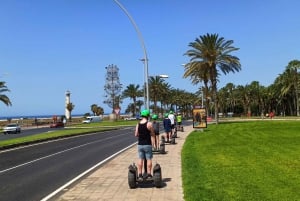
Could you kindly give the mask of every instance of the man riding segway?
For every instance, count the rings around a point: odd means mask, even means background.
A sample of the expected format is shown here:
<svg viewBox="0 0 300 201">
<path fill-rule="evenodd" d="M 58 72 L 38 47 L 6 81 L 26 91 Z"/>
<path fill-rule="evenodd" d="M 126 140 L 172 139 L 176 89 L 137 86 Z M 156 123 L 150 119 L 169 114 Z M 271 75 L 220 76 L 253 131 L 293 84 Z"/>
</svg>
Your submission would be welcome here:
<svg viewBox="0 0 300 201">
<path fill-rule="evenodd" d="M 153 156 L 152 149 L 152 144 L 155 140 L 155 135 L 153 126 L 152 122 L 148 121 L 150 114 L 149 110 L 143 110 L 141 113 L 141 118 L 142 118 L 136 126 L 135 132 L 135 136 L 138 137 L 138 157 L 139 159 L 137 164 L 138 166 L 138 181 L 143 181 L 142 169 L 143 165 L 146 159 L 147 161 L 147 169 L 144 171 L 148 173 L 147 174 L 146 179 L 148 180 L 152 180 L 152 174 L 151 176 L 152 166 L 152 160 Z"/>
<path fill-rule="evenodd" d="M 137 168 L 135 164 L 131 164 L 128 168 L 128 183 L 130 188 L 136 188 L 138 183 L 145 182 L 150 182 L 154 184 L 158 188 L 162 186 L 162 177 L 160 164 L 156 163 L 152 169 L 152 160 L 153 156 L 152 149 L 152 143 L 155 139 L 155 135 L 153 125 L 148 119 L 150 115 L 149 110 L 144 110 L 140 113 L 142 118 L 136 126 L 135 132 L 135 136 L 138 137 L 138 161 Z M 144 178 L 142 172 L 143 170 L 143 164 L 144 166 L 145 177 Z M 153 168 L 153 177 L 151 172 Z"/>
</svg>

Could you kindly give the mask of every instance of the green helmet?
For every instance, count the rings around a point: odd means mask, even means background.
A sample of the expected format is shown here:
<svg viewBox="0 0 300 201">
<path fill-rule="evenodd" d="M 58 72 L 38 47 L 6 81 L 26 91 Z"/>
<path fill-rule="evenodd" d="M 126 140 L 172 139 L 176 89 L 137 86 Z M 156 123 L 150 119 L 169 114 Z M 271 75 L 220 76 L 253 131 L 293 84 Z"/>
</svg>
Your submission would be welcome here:
<svg viewBox="0 0 300 201">
<path fill-rule="evenodd" d="M 164 117 L 168 117 L 168 115 L 170 114 L 166 113 L 165 112 Z"/>
<path fill-rule="evenodd" d="M 144 117 L 149 117 L 150 115 L 150 111 L 146 109 L 142 111 L 141 112 L 141 116 Z"/>
<path fill-rule="evenodd" d="M 173 111 L 171 109 L 169 113 L 172 114 L 173 114 Z"/>
<path fill-rule="evenodd" d="M 158 119 L 158 115 L 154 114 L 153 113 L 152 118 L 153 120 L 157 120 Z"/>
</svg>

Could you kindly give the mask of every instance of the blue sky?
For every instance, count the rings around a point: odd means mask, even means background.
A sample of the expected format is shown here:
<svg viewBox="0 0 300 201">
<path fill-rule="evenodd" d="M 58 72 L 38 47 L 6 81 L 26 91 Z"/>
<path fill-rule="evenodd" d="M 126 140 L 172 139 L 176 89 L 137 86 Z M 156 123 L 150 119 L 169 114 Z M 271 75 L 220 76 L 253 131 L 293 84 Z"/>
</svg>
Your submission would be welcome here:
<svg viewBox="0 0 300 201">
<path fill-rule="evenodd" d="M 72 114 L 83 114 L 90 111 L 90 105 L 96 104 L 104 108 L 106 114 L 112 111 L 103 103 L 105 94 L 103 87 L 105 83 L 105 67 L 111 64 L 118 65 L 121 83 L 125 86 L 132 84 L 144 84 L 144 65 L 139 59 L 143 58 L 143 50 L 137 34 L 129 19 L 113 0 L 0 0 L 0 79 L 5 81 L 11 92 L 7 93 L 13 104 L 10 108 L 0 102 L 0 116 L 29 115 L 64 115 L 65 93 L 69 89 L 71 93 L 71 102 L 76 106 Z M 118 0 L 132 16 L 143 36 L 149 59 L 149 75 L 169 74 L 167 81 L 172 87 L 195 92 L 199 86 L 193 86 L 189 79 L 182 79 L 184 70 L 181 64 L 186 63 L 190 60 L 183 54 L 190 49 L 187 45 L 201 35 L 208 33 L 216 33 L 228 40 L 234 40 L 234 46 L 241 49 L 233 54 L 240 58 L 242 70 L 236 74 L 220 75 L 218 86 L 220 88 L 231 82 L 237 85 L 244 85 L 256 81 L 265 86 L 270 85 L 278 75 L 283 72 L 289 61 L 300 58 L 300 0 L 262 0 L 242 1 L 238 0 L 218 1 L 190 0 Z M 123 112 L 130 100 L 125 100 L 122 106 Z"/>
</svg>

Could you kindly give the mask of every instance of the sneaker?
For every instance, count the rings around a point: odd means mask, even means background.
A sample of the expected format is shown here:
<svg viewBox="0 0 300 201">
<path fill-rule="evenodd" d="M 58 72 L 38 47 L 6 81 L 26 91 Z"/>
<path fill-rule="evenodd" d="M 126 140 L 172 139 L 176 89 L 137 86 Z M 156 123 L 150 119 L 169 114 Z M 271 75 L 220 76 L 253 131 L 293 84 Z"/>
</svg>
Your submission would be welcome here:
<svg viewBox="0 0 300 201">
<path fill-rule="evenodd" d="M 146 180 L 151 181 L 153 180 L 153 178 L 151 174 L 148 174 L 146 178 Z"/>
<path fill-rule="evenodd" d="M 142 182 L 143 180 L 143 179 L 142 175 L 139 175 L 137 180 L 138 182 Z"/>
</svg>

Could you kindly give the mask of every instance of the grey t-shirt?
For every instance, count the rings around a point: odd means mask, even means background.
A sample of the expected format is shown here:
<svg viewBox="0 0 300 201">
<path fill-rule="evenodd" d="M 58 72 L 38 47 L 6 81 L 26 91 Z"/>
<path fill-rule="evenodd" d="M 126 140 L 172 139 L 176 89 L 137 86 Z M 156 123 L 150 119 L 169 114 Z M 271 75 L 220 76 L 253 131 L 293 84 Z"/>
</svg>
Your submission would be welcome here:
<svg viewBox="0 0 300 201">
<path fill-rule="evenodd" d="M 155 134 L 159 134 L 159 122 L 153 122 L 153 124 L 152 122 Z"/>
</svg>

